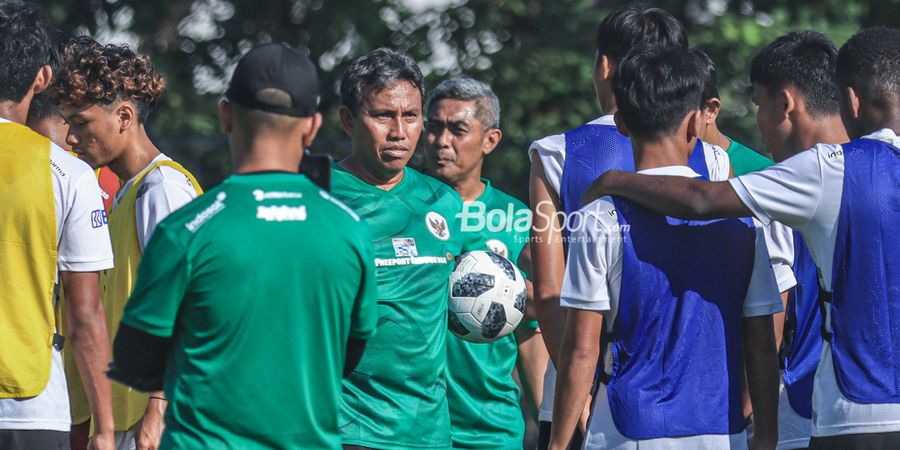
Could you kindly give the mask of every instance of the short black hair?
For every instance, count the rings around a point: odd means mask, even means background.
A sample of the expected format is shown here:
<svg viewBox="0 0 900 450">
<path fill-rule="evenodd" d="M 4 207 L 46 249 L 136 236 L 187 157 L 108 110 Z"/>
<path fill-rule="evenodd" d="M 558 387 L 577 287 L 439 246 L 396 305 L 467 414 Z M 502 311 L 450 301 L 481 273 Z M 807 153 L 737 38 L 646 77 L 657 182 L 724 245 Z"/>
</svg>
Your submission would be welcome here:
<svg viewBox="0 0 900 450">
<path fill-rule="evenodd" d="M 371 93 L 379 91 L 399 81 L 405 80 L 413 84 L 419 91 L 424 102 L 425 96 L 425 89 L 424 78 L 419 67 L 413 59 L 406 53 L 386 48 L 379 48 L 354 60 L 342 75 L 340 90 L 342 105 L 346 106 L 355 116 L 363 102 L 363 97 Z"/>
<path fill-rule="evenodd" d="M 880 108 L 896 107 L 900 96 L 900 30 L 882 27 L 863 29 L 854 35 L 839 49 L 836 66 L 837 80 L 841 87 L 854 87 L 862 100 Z"/>
<path fill-rule="evenodd" d="M 783 88 L 789 85 L 797 89 L 803 97 L 810 115 L 816 117 L 838 114 L 840 105 L 835 69 L 835 65 L 838 52 L 835 44 L 822 33 L 810 30 L 792 32 L 782 36 L 760 50 L 752 60 L 750 78 L 752 83 L 772 91 Z"/>
<path fill-rule="evenodd" d="M 614 94 L 617 100 L 618 113 L 631 135 L 640 138 L 651 138 L 674 133 L 686 114 L 699 108 L 704 85 L 704 76 L 702 66 L 697 55 L 686 48 L 651 46 L 639 46 L 625 56 L 619 63 L 612 82 Z"/>
<path fill-rule="evenodd" d="M 719 93 L 717 83 L 717 71 L 714 63 L 706 53 L 692 46 L 689 50 L 693 55 L 697 57 L 704 76 L 703 84 L 704 84 L 701 100 L 701 107 L 705 107 L 709 100 L 715 98 L 719 98 Z"/>
<path fill-rule="evenodd" d="M 39 7 L 34 4 L 16 1 L 0 2 L 0 61 L 4 62 L 0 66 L 0 101 L 8 101 L 21 102 L 31 86 L 40 68 L 49 63 L 52 32 L 52 27 L 46 13 Z"/>
<path fill-rule="evenodd" d="M 663 9 L 642 4 L 632 4 L 623 7 L 611 13 L 602 20 L 597 30 L 596 37 L 597 52 L 601 55 L 605 55 L 617 61 L 624 57 L 632 48 L 641 44 L 647 44 L 665 47 L 677 47 L 686 48 L 688 44 L 687 35 L 682 24 L 673 16 Z"/>
</svg>

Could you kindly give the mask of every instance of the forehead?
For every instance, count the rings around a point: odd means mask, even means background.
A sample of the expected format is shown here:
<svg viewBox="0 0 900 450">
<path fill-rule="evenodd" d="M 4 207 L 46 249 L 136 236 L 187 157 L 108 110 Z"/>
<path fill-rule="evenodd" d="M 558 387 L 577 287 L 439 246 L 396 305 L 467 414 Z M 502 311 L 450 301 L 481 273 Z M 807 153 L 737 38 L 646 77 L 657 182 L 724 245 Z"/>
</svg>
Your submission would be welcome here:
<svg viewBox="0 0 900 450">
<path fill-rule="evenodd" d="M 410 82 L 406 80 L 397 80 L 378 90 L 372 89 L 365 90 L 362 101 L 363 106 L 371 107 L 401 107 L 405 109 L 421 108 L 422 104 L 422 96 L 420 90 Z"/>
<path fill-rule="evenodd" d="M 476 120 L 477 100 L 469 100 L 449 99 L 445 98 L 432 103 L 428 112 L 428 117 L 431 119 L 449 121 L 461 121 Z"/>
<path fill-rule="evenodd" d="M 60 115 L 69 118 L 78 116 L 79 117 L 93 117 L 101 114 L 105 112 L 103 106 L 97 104 L 85 105 L 79 105 L 63 104 L 59 106 Z"/>
</svg>

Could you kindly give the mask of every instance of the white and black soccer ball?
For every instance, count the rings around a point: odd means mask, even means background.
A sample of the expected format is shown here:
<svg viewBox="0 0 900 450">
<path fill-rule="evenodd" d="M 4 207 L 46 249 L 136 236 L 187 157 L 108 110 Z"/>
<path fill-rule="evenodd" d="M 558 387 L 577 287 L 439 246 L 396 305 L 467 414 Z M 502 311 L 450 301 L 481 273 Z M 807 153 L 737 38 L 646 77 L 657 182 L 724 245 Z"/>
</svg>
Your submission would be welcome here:
<svg viewBox="0 0 900 450">
<path fill-rule="evenodd" d="M 450 276 L 450 286 L 448 320 L 448 325 L 451 332 L 462 339 L 472 342 L 490 342 L 506 336 L 518 326 L 523 317 L 527 295 L 524 278 L 517 268 L 506 258 L 490 251 L 473 251 L 461 255 L 458 259 L 456 268 Z"/>
</svg>

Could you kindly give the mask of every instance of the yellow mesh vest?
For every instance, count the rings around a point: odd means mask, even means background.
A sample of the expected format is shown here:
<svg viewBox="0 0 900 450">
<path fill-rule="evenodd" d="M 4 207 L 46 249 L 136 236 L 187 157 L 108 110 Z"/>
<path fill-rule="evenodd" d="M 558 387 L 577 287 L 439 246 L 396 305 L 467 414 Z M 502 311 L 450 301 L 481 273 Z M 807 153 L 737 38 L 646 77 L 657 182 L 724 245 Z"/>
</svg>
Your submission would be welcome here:
<svg viewBox="0 0 900 450">
<path fill-rule="evenodd" d="M 57 274 L 57 236 L 55 206 L 51 174 L 50 141 L 22 125 L 14 123 L 0 123 L 0 398 L 26 398 L 38 395 L 48 383 L 51 364 L 51 351 L 54 329 L 53 293 Z"/>
<path fill-rule="evenodd" d="M 194 177 L 185 168 L 173 161 L 162 161 L 152 165 L 140 173 L 111 212 L 109 218 L 110 233 L 114 256 L 115 267 L 101 273 L 101 285 L 103 289 L 103 299 L 109 330 L 109 335 L 112 340 L 118 329 L 124 308 L 136 278 L 137 271 L 142 255 L 142 251 L 138 240 L 135 204 L 140 186 L 145 176 L 153 170 L 162 166 L 168 166 L 184 174 L 191 181 L 200 196 L 202 190 Z M 117 432 L 129 429 L 143 416 L 148 400 L 148 395 L 114 382 L 112 393 L 114 418 Z"/>
</svg>

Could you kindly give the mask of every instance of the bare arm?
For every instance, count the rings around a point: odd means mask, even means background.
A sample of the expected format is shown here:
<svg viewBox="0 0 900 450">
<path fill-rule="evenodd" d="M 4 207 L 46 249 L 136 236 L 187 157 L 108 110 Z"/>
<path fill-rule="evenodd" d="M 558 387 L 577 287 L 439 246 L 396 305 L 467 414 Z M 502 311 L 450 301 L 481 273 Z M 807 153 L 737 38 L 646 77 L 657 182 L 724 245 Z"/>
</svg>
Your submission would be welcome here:
<svg viewBox="0 0 900 450">
<path fill-rule="evenodd" d="M 599 343 L 603 316 L 601 312 L 588 310 L 571 310 L 568 316 L 563 343 L 560 354 L 553 414 L 553 424 L 550 445 L 550 449 L 562 450 L 567 448 L 584 410 L 585 403 L 590 393 L 600 352 Z"/>
<path fill-rule="evenodd" d="M 748 217 L 754 214 L 745 206 L 728 182 L 711 182 L 679 176 L 652 176 L 614 170 L 610 170 L 594 181 L 586 191 L 582 199 L 585 205 L 605 195 L 611 195 L 623 197 L 666 215 L 689 219 L 706 219 L 726 217 Z"/>
<path fill-rule="evenodd" d="M 102 446 L 107 439 L 111 444 L 114 431 L 114 424 L 111 400 L 111 383 L 105 374 L 111 357 L 108 333 L 104 310 L 100 295 L 99 272 L 59 272 L 68 305 L 65 309 L 65 323 L 74 357 L 82 379 L 96 430 L 94 441 L 97 446 Z"/>
<path fill-rule="evenodd" d="M 783 339 L 785 312 L 783 311 L 773 314 L 774 335 L 775 341 L 776 355 L 781 347 Z M 745 369 L 745 373 L 743 377 L 743 408 L 745 420 L 753 413 L 753 409 L 748 388 Z M 789 295 L 789 291 L 781 293 L 782 304 L 786 312 L 787 307 L 787 300 Z"/>
<path fill-rule="evenodd" d="M 535 163 L 531 165 L 530 184 L 530 193 L 531 209 L 534 214 L 531 238 L 535 310 L 542 330 L 542 335 L 551 359 L 556 363 L 564 322 L 564 312 L 559 304 L 559 300 L 565 265 L 560 218 L 557 212 L 561 210 L 558 196 L 549 186 L 540 163 Z"/>
<path fill-rule="evenodd" d="M 771 315 L 744 318 L 743 323 L 744 360 L 747 370 L 747 384 L 754 411 L 754 434 L 751 448 L 768 449 L 774 449 L 777 443 L 778 417 L 779 368 L 775 344 L 773 319 Z"/>
<path fill-rule="evenodd" d="M 523 388 L 523 392 L 529 413 L 537 420 L 537 416 L 542 399 L 544 374 L 549 360 L 547 351 L 540 332 L 535 329 L 520 326 L 515 332 L 518 346 L 518 355 L 516 365 L 518 376 Z"/>
</svg>

